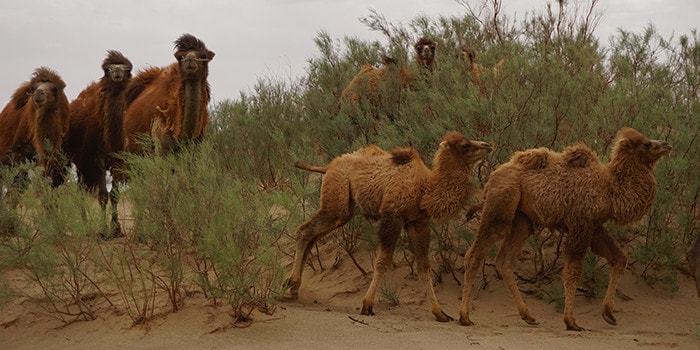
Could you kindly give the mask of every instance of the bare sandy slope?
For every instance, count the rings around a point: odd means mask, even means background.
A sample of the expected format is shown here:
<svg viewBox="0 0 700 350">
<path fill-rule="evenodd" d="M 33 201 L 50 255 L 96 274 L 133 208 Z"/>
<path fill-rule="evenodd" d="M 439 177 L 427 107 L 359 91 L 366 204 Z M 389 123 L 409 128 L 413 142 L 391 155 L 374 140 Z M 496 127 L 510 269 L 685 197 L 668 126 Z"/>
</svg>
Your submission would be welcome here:
<svg viewBox="0 0 700 350">
<path fill-rule="evenodd" d="M 232 326 L 225 306 L 212 307 L 200 295 L 187 299 L 185 309 L 157 318 L 144 326 L 132 326 L 128 316 L 104 309 L 96 321 L 78 322 L 65 326 L 49 317 L 28 300 L 17 300 L 0 310 L 0 349 L 314 349 L 400 348 L 405 349 L 461 348 L 480 349 L 619 349 L 644 348 L 699 349 L 700 302 L 687 277 L 681 276 L 680 290 L 674 295 L 663 289 L 652 289 L 627 271 L 618 290 L 632 299 L 625 301 L 618 299 L 616 307 L 617 327 L 606 324 L 600 315 L 600 300 L 590 300 L 582 296 L 576 299 L 576 313 L 578 324 L 586 328 L 585 332 L 565 332 L 561 315 L 555 311 L 554 306 L 534 297 L 525 298 L 541 325 L 529 326 L 520 320 L 503 283 L 494 277 L 492 268 L 485 269 L 490 285 L 474 295 L 472 319 L 477 325 L 463 328 L 457 322 L 439 323 L 432 319 L 418 280 L 403 266 L 387 273 L 387 284 L 398 291 L 399 306 L 392 306 L 384 299 L 375 307 L 376 317 L 359 316 L 359 305 L 372 276 L 363 276 L 346 258 L 337 269 L 315 273 L 307 268 L 298 301 L 280 303 L 274 314 L 253 313 L 253 323 L 240 327 Z M 437 285 L 436 290 L 446 312 L 457 318 L 461 288 L 450 276 L 445 276 L 443 283 Z M 365 266 L 372 266 L 364 259 Z"/>
</svg>

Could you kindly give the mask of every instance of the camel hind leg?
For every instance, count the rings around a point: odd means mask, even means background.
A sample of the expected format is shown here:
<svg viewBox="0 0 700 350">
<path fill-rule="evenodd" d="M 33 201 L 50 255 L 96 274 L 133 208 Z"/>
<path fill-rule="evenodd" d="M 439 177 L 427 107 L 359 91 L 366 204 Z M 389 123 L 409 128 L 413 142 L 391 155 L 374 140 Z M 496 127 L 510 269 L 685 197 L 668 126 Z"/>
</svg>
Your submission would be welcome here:
<svg viewBox="0 0 700 350">
<path fill-rule="evenodd" d="M 610 272 L 607 290 L 603 303 L 603 308 L 602 315 L 605 321 L 613 326 L 618 324 L 612 313 L 615 304 L 614 299 L 619 281 L 627 265 L 628 259 L 624 253 L 619 247 L 616 242 L 603 227 L 599 227 L 592 238 L 591 245 L 592 251 L 596 254 L 606 259 L 610 265 Z"/>
<path fill-rule="evenodd" d="M 525 241 L 533 233 L 530 221 L 523 213 L 517 212 L 513 222 L 511 231 L 505 236 L 500 250 L 496 257 L 495 262 L 496 267 L 502 277 L 505 284 L 509 290 L 514 302 L 518 309 L 521 319 L 531 325 L 538 325 L 539 323 L 531 314 L 518 288 L 513 269 L 513 264 L 518 257 Z"/>
<path fill-rule="evenodd" d="M 445 313 L 439 303 L 434 290 L 428 254 L 430 242 L 430 234 L 428 222 L 422 222 L 417 224 L 408 225 L 406 229 L 412 250 L 416 257 L 418 274 L 429 299 L 432 313 L 439 322 L 446 322 L 451 321 L 454 319 Z"/>
<path fill-rule="evenodd" d="M 510 232 L 520 198 L 520 193 L 516 190 L 509 188 L 502 190 L 495 188 L 489 192 L 487 189 L 487 196 L 482 213 L 482 218 L 476 238 L 467 251 L 464 258 L 464 263 L 465 271 L 459 321 L 461 325 L 468 326 L 473 325 L 473 322 L 469 319 L 471 292 L 476 274 L 483 264 L 489 250 L 494 244 L 498 240 Z"/>
<path fill-rule="evenodd" d="M 373 275 L 370 285 L 363 300 L 363 306 L 361 312 L 362 315 L 374 315 L 373 308 L 375 303 L 376 295 L 379 285 L 382 281 L 386 272 L 392 263 L 392 259 L 397 239 L 400 235 L 402 229 L 403 223 L 400 218 L 392 216 L 385 216 L 380 219 L 379 228 L 379 238 L 380 242 L 379 251 L 375 260 Z"/>
<path fill-rule="evenodd" d="M 285 284 L 289 287 L 289 294 L 288 299 L 294 300 L 298 298 L 298 290 L 300 286 L 304 264 L 309 253 L 318 240 L 333 230 L 347 223 L 352 217 L 352 213 L 346 213 L 343 215 L 338 215 L 331 211 L 320 209 L 305 223 L 298 227 L 296 232 L 297 238 L 297 246 L 291 275 Z"/>
</svg>

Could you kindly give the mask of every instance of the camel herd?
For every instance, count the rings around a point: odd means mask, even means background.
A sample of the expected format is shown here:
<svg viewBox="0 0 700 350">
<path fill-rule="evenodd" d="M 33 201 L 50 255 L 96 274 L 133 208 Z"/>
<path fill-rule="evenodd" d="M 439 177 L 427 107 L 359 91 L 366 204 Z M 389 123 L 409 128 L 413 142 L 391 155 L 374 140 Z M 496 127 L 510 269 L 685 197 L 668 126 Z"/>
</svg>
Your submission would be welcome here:
<svg viewBox="0 0 700 350">
<path fill-rule="evenodd" d="M 144 152 L 143 138 L 149 135 L 157 139 L 161 152 L 174 152 L 183 142 L 202 140 L 208 120 L 207 105 L 209 101 L 208 64 L 215 56 L 202 41 L 188 33 L 175 40 L 175 62 L 165 67 L 150 67 L 132 77 L 132 64 L 121 52 L 109 51 L 102 64 L 104 76 L 89 85 L 70 104 L 63 91 L 66 85 L 57 73 L 46 67 L 38 68 L 27 82 L 20 86 L 0 114 L 0 154 L 5 167 L 34 158 L 56 187 L 64 181 L 66 167 L 71 161 L 76 167 L 79 181 L 87 190 L 96 191 L 104 211 L 111 200 L 112 228 L 107 237 L 123 235 L 117 215 L 118 185 L 107 191 L 106 172 L 110 171 L 115 181 L 126 181 L 117 152 Z M 619 133 L 609 162 L 605 165 L 589 147 L 581 144 L 569 147 L 560 153 L 544 148 L 515 152 L 511 159 L 493 172 L 485 186 L 481 220 L 476 239 L 464 257 L 465 274 L 459 321 L 463 325 L 472 325 L 469 315 L 471 291 L 475 277 L 492 245 L 503 240 L 494 262 L 513 298 L 521 318 L 529 324 L 537 324 L 520 295 L 514 275 L 513 265 L 527 237 L 533 234 L 534 227 L 544 227 L 559 231 L 564 235 L 565 266 L 563 276 L 565 299 L 564 322 L 568 330 L 583 330 L 575 321 L 573 307 L 576 284 L 582 275 L 583 259 L 588 248 L 608 261 L 611 272 L 601 314 L 608 324 L 617 324 L 613 312 L 616 287 L 627 263 L 627 257 L 603 226 L 608 221 L 624 224 L 636 222 L 649 212 L 658 187 L 652 171 L 659 160 L 672 150 L 667 142 L 649 139 L 634 129 L 624 128 Z M 297 245 L 292 270 L 287 282 L 289 299 L 297 299 L 306 258 L 319 239 L 348 222 L 357 210 L 370 220 L 378 221 L 379 248 L 370 285 L 363 300 L 362 315 L 373 315 L 377 290 L 391 264 L 397 240 L 404 229 L 416 258 L 418 273 L 429 299 L 432 314 L 442 323 L 453 319 L 442 310 L 434 291 L 428 255 L 430 240 L 429 220 L 445 221 L 460 212 L 473 195 L 472 170 L 491 152 L 493 144 L 470 140 L 459 132 L 446 132 L 435 154 L 431 168 L 424 164 L 416 150 L 411 148 L 395 148 L 388 151 L 372 145 L 335 158 L 325 167 L 298 162 L 294 165 L 302 169 L 323 173 L 319 208 L 308 221 L 297 228 Z M 364 66 L 342 93 L 341 101 L 357 110 L 363 97 L 377 108 L 390 104 L 401 89 L 410 87 L 416 76 L 387 57 L 383 68 Z M 422 37 L 414 46 L 417 67 L 428 74 L 434 70 L 437 42 Z M 700 294 L 700 241 L 696 241 L 688 254 L 689 265 Z M 470 63 L 476 84 L 484 67 L 475 65 L 473 52 L 464 49 L 462 54 Z M 378 85 L 394 84 L 397 90 L 379 90 Z"/>
</svg>

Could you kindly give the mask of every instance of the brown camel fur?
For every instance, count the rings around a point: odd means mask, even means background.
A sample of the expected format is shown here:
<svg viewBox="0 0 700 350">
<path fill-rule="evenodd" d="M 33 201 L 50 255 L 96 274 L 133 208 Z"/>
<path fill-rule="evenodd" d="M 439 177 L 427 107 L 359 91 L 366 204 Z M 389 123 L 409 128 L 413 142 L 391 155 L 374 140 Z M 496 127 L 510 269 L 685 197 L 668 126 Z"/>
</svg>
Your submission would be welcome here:
<svg viewBox="0 0 700 350">
<path fill-rule="evenodd" d="M 87 86 L 70 105 L 71 116 L 70 133 L 64 148 L 71 160 L 76 166 L 80 183 L 90 190 L 97 190 L 100 204 L 104 210 L 110 198 L 112 203 L 112 236 L 121 236 L 122 232 L 117 213 L 118 189 L 115 181 L 111 192 L 107 192 L 106 173 L 108 169 L 113 175 L 113 179 L 121 178 L 117 173 L 120 166 L 119 158 L 115 157 L 116 153 L 124 151 L 125 138 L 123 128 L 124 113 L 126 109 L 125 96 L 126 87 L 131 77 L 132 63 L 118 51 L 109 50 L 102 64 L 103 76 L 98 82 L 94 82 Z"/>
<path fill-rule="evenodd" d="M 210 87 L 208 81 L 208 63 L 214 58 L 215 53 L 207 49 L 203 42 L 190 34 L 184 34 L 174 42 L 176 51 L 174 55 L 177 62 L 165 67 L 151 67 L 141 72 L 130 81 L 126 94 L 127 106 L 124 122 L 124 129 L 127 136 L 126 149 L 132 152 L 142 152 L 138 141 L 146 135 L 150 135 L 159 140 L 164 151 L 177 150 L 177 142 L 202 139 L 208 120 L 207 105 L 210 99 Z"/>
<path fill-rule="evenodd" d="M 30 81 L 24 83 L 16 90 L 11 99 L 0 114 L 0 152 L 3 164 L 12 164 L 35 158 L 39 165 L 43 167 L 46 175 L 51 178 L 54 186 L 60 185 L 64 179 L 65 168 L 67 163 L 62 157 L 61 148 L 69 130 L 69 106 L 67 98 L 64 92 L 65 83 L 55 71 L 45 67 L 40 67 L 34 71 Z"/>
<path fill-rule="evenodd" d="M 505 58 L 503 58 L 492 67 L 490 69 L 483 66 L 477 62 L 476 57 L 476 53 L 465 45 L 461 47 L 461 51 L 460 54 L 461 58 L 469 64 L 469 70 L 471 74 L 473 83 L 478 86 L 479 89 L 482 94 L 486 94 L 486 88 L 480 76 L 485 72 L 490 71 L 493 77 L 497 77 L 498 73 L 501 68 L 505 63 Z"/>
<path fill-rule="evenodd" d="M 699 298 L 700 298 L 700 236 L 698 236 L 691 245 L 689 249 L 686 257 L 689 264 L 689 268 L 691 276 L 694 280 Z"/>
<path fill-rule="evenodd" d="M 400 104 L 401 89 L 408 87 L 416 80 L 415 74 L 409 71 L 408 66 L 397 64 L 395 60 L 384 56 L 383 61 L 384 67 L 376 68 L 368 64 L 364 65 L 359 72 L 351 81 L 341 93 L 341 103 L 350 107 L 351 118 L 361 111 L 361 106 L 366 103 L 375 117 L 380 113 L 385 113 L 392 119 L 395 115 Z M 424 72 L 432 72 L 435 68 L 435 51 L 438 44 L 429 38 L 421 38 L 414 46 L 416 58 L 416 65 Z"/>
<path fill-rule="evenodd" d="M 363 215 L 371 220 L 379 221 L 378 233 L 380 244 L 371 283 L 363 300 L 362 315 L 372 315 L 377 289 L 391 263 L 396 242 L 403 228 L 406 232 L 418 264 L 418 273 L 429 296 L 432 314 L 441 322 L 452 320 L 442 310 L 433 291 L 428 252 L 430 242 L 429 221 L 432 218 L 442 222 L 461 210 L 473 191 L 471 171 L 492 150 L 488 143 L 469 140 L 457 132 L 448 132 L 435 155 L 432 171 L 423 163 L 417 151 L 410 148 L 396 148 L 388 152 L 376 146 L 369 146 L 352 153 L 342 155 L 332 160 L 325 169 L 317 168 L 326 172 L 322 179 L 320 208 L 308 221 L 297 228 L 297 247 L 291 275 L 288 281 L 292 300 L 297 298 L 302 276 L 303 266 L 309 252 L 319 239 L 348 222 L 354 215 L 356 206 Z"/>
<path fill-rule="evenodd" d="M 610 325 L 616 325 L 616 320 L 612 313 L 616 287 L 629 259 L 602 225 L 610 220 L 622 225 L 637 222 L 648 212 L 656 193 L 657 184 L 652 171 L 659 159 L 670 152 L 671 148 L 667 142 L 649 139 L 633 129 L 623 128 L 620 132 L 609 163 L 604 165 L 589 147 L 581 144 L 566 148 L 561 154 L 542 148 L 515 153 L 510 161 L 502 165 L 493 172 L 485 188 L 485 200 L 478 234 L 465 256 L 465 277 L 460 313 L 460 324 L 473 325 L 469 318 L 471 290 L 475 277 L 492 245 L 499 239 L 504 240 L 495 260 L 495 264 L 512 296 L 522 319 L 531 325 L 538 324 L 525 305 L 517 286 L 512 267 L 527 237 L 533 233 L 533 225 L 561 231 L 565 236 L 564 247 L 565 261 L 563 276 L 565 299 L 564 320 L 567 330 L 584 330 L 575 323 L 573 308 L 576 285 L 582 274 L 583 261 L 588 247 L 596 254 L 607 259 L 610 267 L 610 278 L 603 305 L 603 317 Z"/>
</svg>

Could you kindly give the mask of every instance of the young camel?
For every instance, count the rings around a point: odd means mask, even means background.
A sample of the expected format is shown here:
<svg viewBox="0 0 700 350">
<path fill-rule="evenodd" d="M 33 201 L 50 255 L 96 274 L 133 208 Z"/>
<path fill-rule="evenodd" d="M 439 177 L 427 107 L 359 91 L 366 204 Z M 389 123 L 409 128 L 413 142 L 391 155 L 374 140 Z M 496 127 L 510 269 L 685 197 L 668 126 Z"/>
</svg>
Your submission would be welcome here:
<svg viewBox="0 0 700 350">
<path fill-rule="evenodd" d="M 453 319 L 442 311 L 433 289 L 428 254 L 430 241 L 429 222 L 431 218 L 442 221 L 459 212 L 470 197 L 473 190 L 471 171 L 479 161 L 489 154 L 492 148 L 486 142 L 470 141 L 458 132 L 447 132 L 434 158 L 432 171 L 423 163 L 417 151 L 410 148 L 396 148 L 388 152 L 376 146 L 368 146 L 355 152 L 336 157 L 325 167 L 308 167 L 298 162 L 297 167 L 325 173 L 322 180 L 320 208 L 308 221 L 297 228 L 297 247 L 291 275 L 287 283 L 290 288 L 290 299 L 296 299 L 301 282 L 303 266 L 309 252 L 319 239 L 348 222 L 355 215 L 355 205 L 363 215 L 371 220 L 379 221 L 378 233 L 380 244 L 374 267 L 373 279 L 363 300 L 362 315 L 374 315 L 373 308 L 378 287 L 391 263 L 396 243 L 403 227 L 406 231 L 418 265 L 418 273 L 430 300 L 432 313 L 438 321 L 445 322 Z"/>
<path fill-rule="evenodd" d="M 492 245 L 499 239 L 505 239 L 495 259 L 495 264 L 512 296 L 522 319 L 530 325 L 538 324 L 527 308 L 518 289 L 512 267 L 527 237 L 533 233 L 533 225 L 557 230 L 566 235 L 564 243 L 565 262 L 563 276 L 565 299 L 564 320 L 567 330 L 581 331 L 574 318 L 573 308 L 576 285 L 582 274 L 582 265 L 588 246 L 596 254 L 607 259 L 610 267 L 609 283 L 603 304 L 602 316 L 610 325 L 617 325 L 613 313 L 615 289 L 629 260 L 603 226 L 609 220 L 624 225 L 638 221 L 648 212 L 656 193 L 657 184 L 653 172 L 656 163 L 672 149 L 665 141 L 651 140 L 631 128 L 622 128 L 608 164 L 601 164 L 597 156 L 589 147 L 581 144 L 566 148 L 561 154 L 542 148 L 515 153 L 511 160 L 493 172 L 485 188 L 485 200 L 478 236 L 465 255 L 465 277 L 459 320 L 462 325 L 472 325 L 469 315 L 471 290 L 475 277 Z"/>
</svg>

